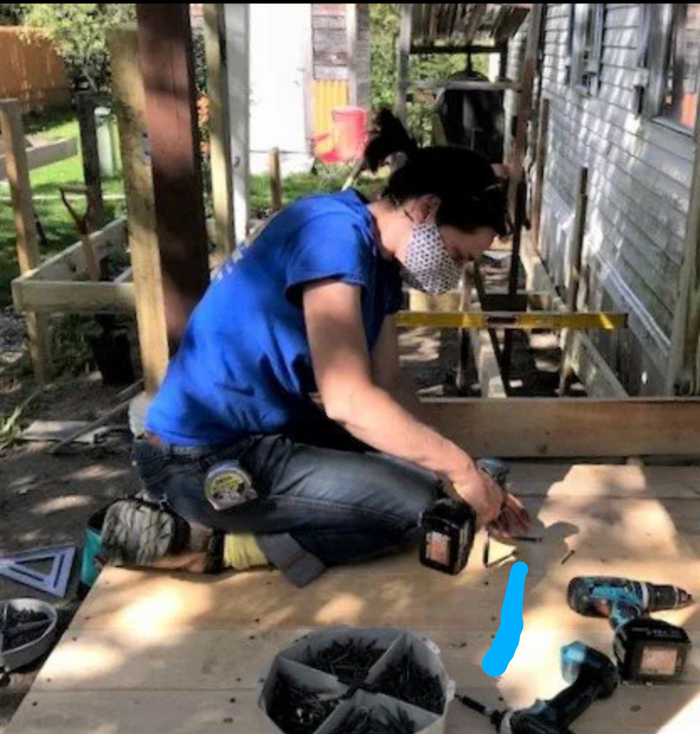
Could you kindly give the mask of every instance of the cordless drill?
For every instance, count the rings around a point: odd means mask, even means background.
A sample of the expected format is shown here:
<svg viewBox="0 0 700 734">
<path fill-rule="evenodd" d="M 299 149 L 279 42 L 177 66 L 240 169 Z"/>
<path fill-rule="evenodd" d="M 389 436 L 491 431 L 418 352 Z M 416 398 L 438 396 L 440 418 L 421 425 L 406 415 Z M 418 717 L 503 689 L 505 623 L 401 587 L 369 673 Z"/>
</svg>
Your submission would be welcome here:
<svg viewBox="0 0 700 734">
<path fill-rule="evenodd" d="M 421 533 L 420 554 L 421 564 L 451 575 L 456 575 L 462 572 L 466 566 L 473 546 L 476 529 L 476 513 L 467 503 L 444 497 L 435 502 L 433 506 L 423 513 L 420 524 Z M 501 488 L 505 489 L 509 471 L 507 464 L 495 459 L 480 459 L 476 463 L 479 470 L 489 475 Z"/>
<path fill-rule="evenodd" d="M 669 585 L 658 585 L 614 577 L 578 577 L 571 581 L 568 588 L 567 597 L 571 609 L 585 616 L 608 617 L 614 632 L 614 649 L 622 679 L 635 682 L 665 682 L 677 679 L 684 671 L 690 645 L 689 637 L 682 628 L 646 616 L 655 611 L 678 609 L 693 604 L 692 596 L 682 589 Z"/>
<path fill-rule="evenodd" d="M 538 700 L 528 709 L 498 711 L 489 709 L 480 703 L 466 696 L 458 696 L 459 700 L 468 707 L 489 717 L 498 734 L 572 734 L 569 727 L 594 701 L 611 697 L 618 684 L 618 674 L 614 663 L 604 654 L 578 641 L 562 648 L 561 653 L 562 676 L 570 685 L 550 700 Z"/>
</svg>

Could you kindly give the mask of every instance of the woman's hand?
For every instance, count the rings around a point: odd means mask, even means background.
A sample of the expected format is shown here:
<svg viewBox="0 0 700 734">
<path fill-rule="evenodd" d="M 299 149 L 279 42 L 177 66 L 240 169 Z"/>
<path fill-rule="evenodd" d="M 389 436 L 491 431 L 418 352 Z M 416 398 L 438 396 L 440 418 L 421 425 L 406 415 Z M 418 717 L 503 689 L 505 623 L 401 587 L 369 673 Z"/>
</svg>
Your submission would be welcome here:
<svg viewBox="0 0 700 734">
<path fill-rule="evenodd" d="M 489 525 L 489 529 L 495 537 L 502 537 L 506 539 L 516 535 L 524 534 L 528 531 L 531 520 L 529 514 L 522 504 L 520 500 L 511 494 L 505 493 L 504 503 L 501 512 L 497 518 Z"/>
<path fill-rule="evenodd" d="M 494 479 L 486 473 L 478 470 L 475 465 L 472 470 L 467 471 L 448 486 L 448 493 L 465 502 L 474 510 L 477 516 L 477 526 L 482 527 L 495 522 L 501 513 L 505 500 L 506 494 Z"/>
</svg>

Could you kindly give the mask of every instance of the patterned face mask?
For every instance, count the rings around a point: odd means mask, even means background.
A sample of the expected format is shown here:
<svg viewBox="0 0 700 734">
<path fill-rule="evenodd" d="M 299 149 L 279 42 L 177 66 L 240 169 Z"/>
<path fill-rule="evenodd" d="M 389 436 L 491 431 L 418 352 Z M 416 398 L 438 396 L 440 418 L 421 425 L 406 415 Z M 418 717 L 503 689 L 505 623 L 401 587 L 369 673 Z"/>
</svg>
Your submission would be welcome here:
<svg viewBox="0 0 700 734">
<path fill-rule="evenodd" d="M 412 236 L 406 251 L 406 261 L 402 270 L 403 278 L 408 285 L 412 287 L 432 295 L 439 295 L 447 292 L 457 287 L 462 273 L 461 267 L 450 257 L 445 248 L 444 242 L 437 224 L 420 224 L 413 227 Z"/>
</svg>

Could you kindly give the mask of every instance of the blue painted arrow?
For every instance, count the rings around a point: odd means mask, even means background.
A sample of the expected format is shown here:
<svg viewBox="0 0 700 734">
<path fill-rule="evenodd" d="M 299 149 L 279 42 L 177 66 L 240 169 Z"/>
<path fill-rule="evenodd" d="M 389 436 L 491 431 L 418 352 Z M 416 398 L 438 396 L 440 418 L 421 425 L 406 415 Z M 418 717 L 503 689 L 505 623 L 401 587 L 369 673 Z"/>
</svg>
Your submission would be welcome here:
<svg viewBox="0 0 700 734">
<path fill-rule="evenodd" d="M 508 584 L 501 611 L 501 621 L 498 632 L 491 647 L 482 660 L 482 668 L 487 675 L 494 677 L 502 675 L 506 670 L 518 647 L 523 629 L 523 620 L 522 615 L 525 580 L 529 569 L 526 563 L 518 562 L 512 566 Z"/>
</svg>

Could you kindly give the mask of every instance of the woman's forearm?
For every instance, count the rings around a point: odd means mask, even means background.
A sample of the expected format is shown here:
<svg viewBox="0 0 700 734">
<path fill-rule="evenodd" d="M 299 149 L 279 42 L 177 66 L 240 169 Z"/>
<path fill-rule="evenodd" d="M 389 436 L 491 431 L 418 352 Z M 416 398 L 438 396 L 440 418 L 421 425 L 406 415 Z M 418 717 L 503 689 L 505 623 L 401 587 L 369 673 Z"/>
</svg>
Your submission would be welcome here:
<svg viewBox="0 0 700 734">
<path fill-rule="evenodd" d="M 329 416 L 339 423 L 355 437 L 377 450 L 417 464 L 425 468 L 447 476 L 454 484 L 470 481 L 477 470 L 471 458 L 455 444 L 418 419 L 398 402 L 389 392 L 374 386 L 368 386 L 349 397 L 343 410 Z"/>
</svg>

